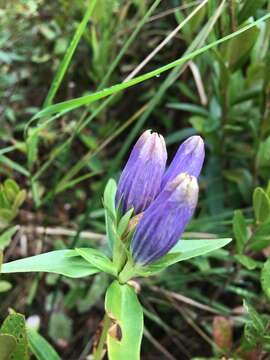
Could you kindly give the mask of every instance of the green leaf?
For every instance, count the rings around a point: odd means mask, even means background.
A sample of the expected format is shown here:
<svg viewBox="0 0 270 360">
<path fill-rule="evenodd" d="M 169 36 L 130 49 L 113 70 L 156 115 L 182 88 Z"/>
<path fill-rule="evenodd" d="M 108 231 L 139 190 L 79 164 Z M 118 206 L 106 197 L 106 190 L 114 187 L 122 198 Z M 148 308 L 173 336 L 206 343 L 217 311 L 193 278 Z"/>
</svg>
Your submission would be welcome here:
<svg viewBox="0 0 270 360">
<path fill-rule="evenodd" d="M 245 255 L 239 254 L 240 255 L 235 255 L 235 257 L 238 262 L 249 270 L 253 270 L 262 265 L 261 264 L 261 263 Z"/>
<path fill-rule="evenodd" d="M 137 276 L 149 276 L 157 272 L 164 270 L 165 268 L 178 262 L 186 260 L 194 257 L 203 255 L 207 253 L 218 249 L 228 244 L 233 239 L 229 238 L 222 239 L 212 239 L 180 240 L 178 242 L 171 250 L 171 251 L 160 259 L 147 266 L 139 267 L 135 267 L 133 272 L 132 277 Z"/>
<path fill-rule="evenodd" d="M 109 284 L 109 278 L 106 273 L 102 273 L 98 274 L 94 277 L 90 287 L 86 294 L 84 296 L 77 300 L 76 305 L 77 303 L 77 308 L 79 313 L 84 313 L 90 310 L 100 299 L 101 302 L 101 298 L 104 294 Z"/>
<path fill-rule="evenodd" d="M 259 333 L 263 334 L 265 329 L 265 324 L 262 318 L 253 306 L 246 300 L 244 300 L 244 306 L 251 320 L 254 327 Z"/>
<path fill-rule="evenodd" d="M 117 232 L 119 237 L 122 238 L 120 237 L 124 234 L 128 227 L 129 222 L 132 216 L 134 210 L 132 208 L 123 215 L 120 220 L 117 228 Z"/>
<path fill-rule="evenodd" d="M 0 360 L 9 360 L 11 359 L 10 356 L 16 347 L 17 343 L 16 344 L 16 339 L 13 335 L 5 334 L 1 334 L 0 337 Z"/>
<path fill-rule="evenodd" d="M 261 272 L 261 285 L 264 292 L 268 300 L 270 301 L 270 258 L 267 258 L 269 259 L 265 262 Z"/>
<path fill-rule="evenodd" d="M 105 188 L 104 195 L 104 204 L 105 214 L 106 228 L 106 232 L 111 249 L 113 249 L 113 245 L 115 241 L 116 233 L 116 216 L 115 203 L 115 199 L 117 187 L 116 182 L 112 179 L 110 179 L 107 184 Z"/>
<path fill-rule="evenodd" d="M 260 141 L 258 150 L 256 156 L 256 166 L 259 168 L 265 167 L 269 166 L 270 158 L 270 136 L 268 136 L 264 141 Z"/>
<path fill-rule="evenodd" d="M 25 319 L 23 315 L 15 313 L 13 313 L 8 316 L 4 321 L 1 327 L 0 334 L 5 334 L 12 335 L 16 340 L 16 347 L 15 347 L 13 352 L 12 353 L 12 359 L 15 360 L 29 360 L 28 346 L 27 339 L 25 323 Z"/>
<path fill-rule="evenodd" d="M 17 226 L 13 226 L 15 227 L 12 227 L 3 232 L 0 236 L 0 249 L 4 250 L 6 246 L 8 246 L 13 236 L 17 230 Z"/>
<path fill-rule="evenodd" d="M 74 256 L 75 253 L 74 250 L 58 250 L 50 252 L 30 257 L 18 260 L 3 264 L 1 270 L 2 273 L 32 272 L 48 272 L 60 274 L 68 277 L 75 278 L 86 277 L 84 276 L 92 275 L 99 272 L 99 269 L 90 265 L 86 260 L 79 256 Z"/>
<path fill-rule="evenodd" d="M 12 203 L 16 197 L 18 192 L 20 191 L 20 189 L 15 181 L 11 179 L 7 179 L 4 183 L 4 190 L 7 198 L 10 203 Z"/>
<path fill-rule="evenodd" d="M 9 209 L 0 209 L 0 229 L 5 227 L 9 225 L 9 224 L 13 219 L 16 215 L 16 212 Z"/>
<path fill-rule="evenodd" d="M 9 167 L 15 171 L 25 176 L 25 177 L 29 177 L 30 175 L 29 171 L 24 167 L 22 166 L 18 163 L 3 155 L 0 155 L 0 162 Z"/>
<path fill-rule="evenodd" d="M 99 269 L 99 270 L 103 271 L 112 275 L 116 275 L 116 271 L 114 268 L 112 261 L 105 255 L 100 251 L 95 249 L 89 248 L 76 248 L 75 251 L 84 259 L 88 262 L 94 267 Z"/>
<path fill-rule="evenodd" d="M 65 340 L 66 341 L 70 341 L 72 336 L 72 327 L 73 323 L 72 319 L 62 312 L 55 312 L 50 316 L 48 332 L 50 337 L 50 338 L 54 339 L 56 342 L 61 339 Z"/>
<path fill-rule="evenodd" d="M 26 190 L 21 190 L 17 195 L 14 201 L 13 206 L 13 208 L 16 212 L 21 205 L 22 205 L 26 198 L 27 194 Z"/>
<path fill-rule="evenodd" d="M 254 190 L 253 197 L 253 206 L 255 214 L 256 219 L 258 223 L 262 223 L 268 220 L 270 215 L 270 202 L 269 198 L 266 193 L 262 188 L 258 187 Z"/>
<path fill-rule="evenodd" d="M 248 228 L 247 227 L 245 219 L 241 210 L 237 210 L 234 212 L 233 223 L 233 230 L 236 241 L 237 252 L 241 254 L 243 251 L 244 247 L 247 242 L 249 238 Z"/>
<path fill-rule="evenodd" d="M 260 32 L 258 27 L 253 27 L 230 40 L 224 47 L 223 55 L 228 64 L 231 69 L 235 70 L 240 65 L 243 58 L 247 55 L 254 45 Z"/>
<path fill-rule="evenodd" d="M 27 334 L 29 342 L 29 346 L 31 351 L 35 356 L 38 360 L 62 360 L 52 346 L 48 343 L 46 339 L 42 337 L 39 333 L 34 330 L 30 328 L 27 328 Z"/>
<path fill-rule="evenodd" d="M 143 311 L 136 294 L 134 288 L 128 285 L 120 285 L 118 281 L 114 281 L 107 290 L 105 301 L 105 308 L 108 315 L 111 319 L 113 324 L 108 334 L 107 340 L 109 360 L 140 360 L 140 348 L 143 331 Z"/>
<path fill-rule="evenodd" d="M 6 292 L 10 290 L 12 287 L 11 283 L 10 283 L 7 281 L 0 281 L 0 293 Z"/>
</svg>

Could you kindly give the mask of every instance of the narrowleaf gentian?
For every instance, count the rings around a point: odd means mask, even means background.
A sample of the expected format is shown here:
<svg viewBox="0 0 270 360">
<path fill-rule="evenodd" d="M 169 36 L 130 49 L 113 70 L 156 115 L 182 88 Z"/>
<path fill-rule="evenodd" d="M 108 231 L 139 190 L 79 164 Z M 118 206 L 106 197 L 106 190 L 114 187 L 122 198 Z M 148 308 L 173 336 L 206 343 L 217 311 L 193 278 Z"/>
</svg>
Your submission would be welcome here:
<svg viewBox="0 0 270 360">
<path fill-rule="evenodd" d="M 187 139 L 179 148 L 170 166 L 165 170 L 167 155 L 163 137 L 148 130 L 139 139 L 133 149 L 119 181 L 116 198 L 116 204 L 121 204 L 122 214 L 133 207 L 139 221 L 135 229 L 130 246 L 132 258 L 136 265 L 147 265 L 167 254 L 180 238 L 185 228 L 193 215 L 198 199 L 198 187 L 197 178 L 200 173 L 204 159 L 204 144 L 201 136 L 193 136 Z"/>
</svg>

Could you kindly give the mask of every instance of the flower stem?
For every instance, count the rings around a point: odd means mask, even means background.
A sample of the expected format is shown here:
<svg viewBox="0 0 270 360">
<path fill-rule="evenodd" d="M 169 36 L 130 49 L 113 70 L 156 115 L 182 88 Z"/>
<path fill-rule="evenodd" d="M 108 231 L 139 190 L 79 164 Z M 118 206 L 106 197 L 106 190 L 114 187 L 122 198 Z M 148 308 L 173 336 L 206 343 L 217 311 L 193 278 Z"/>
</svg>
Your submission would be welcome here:
<svg viewBox="0 0 270 360">
<path fill-rule="evenodd" d="M 100 360 L 102 359 L 104 354 L 103 353 L 104 346 L 106 342 L 107 335 L 110 325 L 110 319 L 106 312 L 105 313 L 103 320 L 103 327 L 99 341 L 98 345 L 94 354 L 93 355 L 93 360 Z"/>
</svg>

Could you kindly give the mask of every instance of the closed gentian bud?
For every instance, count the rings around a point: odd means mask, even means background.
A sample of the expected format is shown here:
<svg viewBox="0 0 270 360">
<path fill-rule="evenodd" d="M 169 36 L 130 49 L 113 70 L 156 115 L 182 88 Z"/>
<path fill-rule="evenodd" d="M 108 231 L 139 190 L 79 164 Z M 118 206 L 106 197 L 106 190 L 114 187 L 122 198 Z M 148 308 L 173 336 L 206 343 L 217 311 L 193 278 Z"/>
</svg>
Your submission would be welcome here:
<svg viewBox="0 0 270 360">
<path fill-rule="evenodd" d="M 136 229 L 131 244 L 131 250 L 134 261 L 138 264 L 145 265 L 150 263 L 158 259 L 167 253 L 177 242 L 180 238 L 185 228 L 193 215 L 198 199 L 198 185 L 196 177 L 183 173 L 176 177 L 173 181 L 169 182 L 164 189 L 144 213 L 143 216 Z"/>
<path fill-rule="evenodd" d="M 204 145 L 203 139 L 199 136 L 191 136 L 185 141 L 181 144 L 178 150 L 166 172 L 163 178 L 162 183 L 162 188 L 164 188 L 168 182 L 173 180 L 178 174 L 185 172 L 193 176 L 198 177 L 201 171 L 204 159 L 205 154 Z"/>
<path fill-rule="evenodd" d="M 167 153 L 164 138 L 160 135 L 156 133 L 152 133 L 151 130 L 147 130 L 140 136 L 131 153 L 128 161 L 120 177 L 117 189 L 116 200 L 116 204 L 121 204 L 122 213 L 124 213 L 130 209 L 134 208 L 135 215 L 145 210 L 156 197 L 160 191 L 162 178 L 166 167 Z"/>
</svg>

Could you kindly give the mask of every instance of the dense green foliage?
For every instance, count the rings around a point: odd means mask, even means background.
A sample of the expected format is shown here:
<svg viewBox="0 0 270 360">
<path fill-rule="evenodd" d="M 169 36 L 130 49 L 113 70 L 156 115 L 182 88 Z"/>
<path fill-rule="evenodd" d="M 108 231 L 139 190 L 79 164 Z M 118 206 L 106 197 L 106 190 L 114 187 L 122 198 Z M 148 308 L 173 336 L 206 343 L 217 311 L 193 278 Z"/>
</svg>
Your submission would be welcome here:
<svg viewBox="0 0 270 360">
<path fill-rule="evenodd" d="M 193 134 L 200 134 L 206 142 L 206 160 L 200 180 L 200 199 L 196 215 L 184 235 L 186 239 L 234 238 L 226 248 L 180 263 L 148 278 L 140 278 L 136 284 L 145 317 L 142 359 L 217 359 L 222 355 L 236 359 L 256 359 L 267 358 L 270 348 L 269 316 L 270 306 L 270 251 L 270 35 L 270 0 L 210 0 L 201 2 L 188 0 L 117 0 L 77 1 L 13 0 L 0 2 L 0 92 L 1 96 L 0 157 L 0 247 L 6 262 L 50 251 L 90 247 L 105 249 L 105 226 L 102 199 L 104 188 L 109 178 L 117 179 L 133 142 L 142 131 L 149 128 L 164 134 L 171 158 L 182 140 Z M 59 359 L 51 344 L 63 359 L 85 359 L 96 345 L 99 334 L 97 330 L 103 315 L 103 298 L 110 279 L 108 275 L 101 273 L 89 278 L 73 279 L 53 274 L 37 275 L 31 274 L 1 275 L 0 282 L 0 348 L 5 345 L 7 359 L 18 335 L 9 325 L 17 316 L 22 334 L 18 351 L 31 352 L 39 359 Z M 179 25 L 180 30 L 136 73 L 132 71 Z M 72 255 L 65 262 L 65 271 L 60 274 L 76 276 L 76 265 L 84 268 L 86 260 L 81 258 L 80 265 Z M 33 326 L 32 315 L 39 315 L 40 326 Z M 115 301 L 108 299 L 106 306 L 116 311 Z M 24 315 L 27 320 L 12 311 L 7 319 L 8 307 Z M 59 264 L 55 261 L 51 266 L 55 270 Z"/>
</svg>

